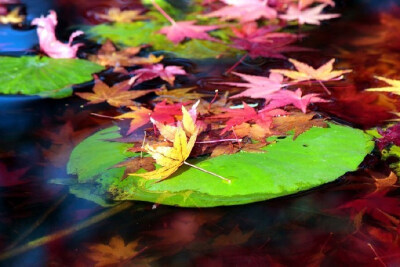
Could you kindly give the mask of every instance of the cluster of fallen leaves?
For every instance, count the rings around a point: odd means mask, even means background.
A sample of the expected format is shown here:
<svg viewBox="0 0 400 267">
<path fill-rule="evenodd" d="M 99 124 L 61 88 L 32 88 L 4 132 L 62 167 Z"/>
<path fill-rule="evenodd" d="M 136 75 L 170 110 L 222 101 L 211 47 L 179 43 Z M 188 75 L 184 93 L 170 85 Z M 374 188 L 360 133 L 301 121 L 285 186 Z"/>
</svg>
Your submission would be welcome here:
<svg viewBox="0 0 400 267">
<path fill-rule="evenodd" d="M 198 92 L 196 87 L 172 89 L 176 75 L 189 75 L 181 66 L 165 66 L 161 63 L 149 64 L 125 73 L 131 77 L 111 86 L 96 77 L 92 93 L 75 93 L 88 101 L 87 106 L 104 102 L 117 108 L 122 114 L 112 117 L 102 114 L 93 114 L 97 116 L 113 119 L 120 125 L 122 137 L 117 141 L 132 142 L 132 152 L 148 152 L 162 168 L 153 171 L 151 160 L 140 158 L 131 159 L 119 166 L 127 166 L 131 174 L 144 178 L 162 180 L 167 178 L 177 170 L 190 157 L 194 157 L 211 155 L 212 157 L 244 151 L 263 153 L 261 149 L 267 145 L 266 138 L 272 136 L 284 136 L 294 132 L 294 138 L 312 127 L 326 127 L 327 125 L 319 115 L 308 111 L 309 104 L 329 102 L 316 93 L 304 94 L 300 88 L 294 89 L 296 85 L 306 81 L 315 82 L 329 93 L 323 82 L 342 79 L 349 70 L 333 70 L 334 58 L 316 69 L 301 62 L 291 59 L 290 60 L 297 70 L 273 69 L 269 77 L 258 76 L 233 72 L 245 82 L 220 82 L 215 85 L 245 88 L 241 93 L 229 96 L 229 92 L 221 96 L 217 90 L 214 95 Z M 138 89 L 145 87 L 146 81 L 159 77 L 167 83 L 156 89 Z M 262 99 L 258 106 L 252 107 L 243 100 L 249 98 Z M 134 100 L 146 95 L 151 98 L 151 102 L 139 103 Z M 151 172 L 143 174 L 135 174 L 141 167 Z M 108 41 L 104 46 L 116 48 Z M 106 49 L 100 49 L 102 57 Z M 126 49 L 120 52 L 125 54 Z"/>
</svg>

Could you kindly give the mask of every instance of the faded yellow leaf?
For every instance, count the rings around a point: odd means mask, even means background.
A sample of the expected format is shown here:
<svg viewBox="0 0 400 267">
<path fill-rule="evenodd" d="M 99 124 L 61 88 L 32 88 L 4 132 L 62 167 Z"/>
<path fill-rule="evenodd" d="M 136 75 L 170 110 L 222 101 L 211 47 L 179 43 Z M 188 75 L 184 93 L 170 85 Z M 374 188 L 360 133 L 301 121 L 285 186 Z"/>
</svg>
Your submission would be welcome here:
<svg viewBox="0 0 400 267">
<path fill-rule="evenodd" d="M 1 15 L 0 18 L 0 23 L 3 24 L 15 24 L 22 23 L 25 19 L 25 17 L 26 16 L 18 14 L 20 13 L 20 8 L 19 7 L 15 8 L 7 14 L 5 15 Z"/>
<path fill-rule="evenodd" d="M 90 251 L 86 256 L 95 262 L 96 262 L 95 266 L 108 266 L 130 260 L 137 256 L 141 251 L 137 251 L 138 244 L 138 240 L 133 241 L 125 245 L 124 240 L 119 236 L 113 236 L 110 240 L 108 245 L 102 244 L 95 244 L 88 247 Z"/>
<path fill-rule="evenodd" d="M 375 76 L 376 79 L 383 81 L 392 86 L 390 86 L 378 88 L 371 88 L 364 90 L 367 91 L 386 92 L 389 92 L 395 94 L 400 95 L 400 80 L 390 79 L 379 76 Z"/>
<path fill-rule="evenodd" d="M 133 21 L 146 19 L 149 18 L 140 14 L 144 11 L 140 10 L 122 10 L 118 8 L 110 8 L 107 13 L 108 14 L 98 14 L 99 18 L 112 22 L 121 23 L 128 23 Z"/>
<path fill-rule="evenodd" d="M 342 79 L 343 74 L 351 72 L 351 70 L 339 70 L 333 71 L 333 64 L 335 61 L 335 59 L 332 59 L 318 68 L 316 69 L 302 62 L 300 62 L 294 59 L 288 59 L 293 64 L 297 71 L 292 70 L 280 69 L 272 69 L 270 73 L 278 73 L 283 75 L 296 81 L 316 80 L 319 81 L 326 81 L 334 79 Z"/>
</svg>

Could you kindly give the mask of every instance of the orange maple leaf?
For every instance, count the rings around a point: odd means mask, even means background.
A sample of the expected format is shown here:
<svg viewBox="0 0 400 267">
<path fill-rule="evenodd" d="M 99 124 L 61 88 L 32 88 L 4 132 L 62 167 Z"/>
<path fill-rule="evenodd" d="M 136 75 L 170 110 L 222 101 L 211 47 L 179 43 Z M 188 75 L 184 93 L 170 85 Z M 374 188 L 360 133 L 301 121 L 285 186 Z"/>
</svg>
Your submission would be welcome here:
<svg viewBox="0 0 400 267">
<path fill-rule="evenodd" d="M 93 93 L 75 93 L 80 97 L 89 101 L 87 104 L 97 104 L 102 102 L 106 102 L 111 105 L 116 107 L 127 106 L 132 106 L 135 104 L 132 100 L 140 97 L 155 91 L 158 89 L 144 90 L 140 90 L 128 91 L 132 85 L 132 79 L 121 82 L 110 87 L 98 78 L 95 78 L 95 85 L 93 89 Z"/>
</svg>

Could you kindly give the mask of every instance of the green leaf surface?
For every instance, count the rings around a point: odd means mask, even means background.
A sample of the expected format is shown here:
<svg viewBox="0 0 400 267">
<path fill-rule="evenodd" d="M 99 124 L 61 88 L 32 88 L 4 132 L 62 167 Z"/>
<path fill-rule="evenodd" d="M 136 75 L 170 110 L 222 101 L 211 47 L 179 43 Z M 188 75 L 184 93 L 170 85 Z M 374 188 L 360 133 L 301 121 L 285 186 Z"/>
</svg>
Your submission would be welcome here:
<svg viewBox="0 0 400 267">
<path fill-rule="evenodd" d="M 102 24 L 89 28 L 88 33 L 92 38 L 102 43 L 107 39 L 109 39 L 117 44 L 125 46 L 138 46 L 144 44 L 148 44 L 152 46 L 153 50 L 169 52 L 173 53 L 178 57 L 199 59 L 212 58 L 218 58 L 224 56 L 231 56 L 241 52 L 224 44 L 203 40 L 189 40 L 180 44 L 176 45 L 170 41 L 163 35 L 156 33 L 165 25 L 156 23 L 149 21 L 145 22 L 141 22 L 126 23 Z M 219 35 L 224 36 L 227 34 L 222 31 Z"/>
<path fill-rule="evenodd" d="M 47 57 L 32 56 L 14 57 L 5 57 L 0 57 L 0 94 L 14 94 L 37 95 L 44 97 L 60 98 L 72 95 L 72 85 L 83 83 L 92 80 L 92 73 L 101 71 L 103 67 L 89 61 L 78 59 L 55 59 Z"/>
<path fill-rule="evenodd" d="M 72 153 L 68 167 L 68 173 L 78 175 L 78 182 L 84 183 L 86 191 L 88 182 L 93 186 L 93 191 L 115 200 L 138 200 L 185 207 L 207 207 L 242 204 L 269 199 L 292 194 L 333 181 L 347 172 L 356 170 L 364 158 L 374 147 L 371 137 L 358 130 L 343 126 L 331 124 L 329 128 L 314 128 L 302 134 L 294 141 L 291 136 L 281 139 L 277 139 L 277 142 L 266 147 L 266 153 L 248 153 L 244 152 L 212 158 L 198 159 L 191 162 L 202 168 L 219 174 L 232 180 L 231 185 L 218 178 L 190 167 L 183 166 L 171 177 L 164 181 L 157 183 L 132 176 L 120 181 L 125 168 L 111 168 L 117 163 L 135 154 L 125 152 L 129 145 L 106 140 L 119 137 L 116 126 L 99 132 L 88 138 L 76 147 Z M 74 186 L 75 194 L 78 187 Z"/>
</svg>

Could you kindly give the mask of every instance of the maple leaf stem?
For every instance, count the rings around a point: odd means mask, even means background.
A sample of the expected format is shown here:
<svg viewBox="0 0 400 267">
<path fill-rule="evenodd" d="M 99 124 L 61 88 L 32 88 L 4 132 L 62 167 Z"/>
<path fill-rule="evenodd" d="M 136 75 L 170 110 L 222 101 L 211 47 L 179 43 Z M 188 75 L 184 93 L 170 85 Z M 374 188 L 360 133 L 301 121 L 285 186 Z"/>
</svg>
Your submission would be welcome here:
<svg viewBox="0 0 400 267">
<path fill-rule="evenodd" d="M 368 245 L 371 249 L 375 255 L 375 257 L 376 255 L 375 260 L 379 261 L 382 265 L 382 266 L 387 267 L 387 266 L 383 261 L 379 255 L 377 253 L 375 249 L 370 242 L 369 244 L 368 242 Z"/>
<path fill-rule="evenodd" d="M 112 119 L 116 119 L 113 117 L 109 116 L 95 113 L 91 113 L 90 115 L 102 118 Z"/>
<path fill-rule="evenodd" d="M 198 141 L 195 143 L 200 144 L 214 143 L 223 142 L 237 142 L 239 143 L 243 140 L 241 139 L 219 139 L 221 140 L 216 140 L 202 141 Z"/>
<path fill-rule="evenodd" d="M 321 85 L 321 86 L 327 93 L 327 94 L 331 95 L 331 93 L 325 85 L 320 81 L 317 82 Z"/>
<path fill-rule="evenodd" d="M 175 25 L 176 23 L 176 21 L 163 10 L 155 1 L 156 0 L 152 0 L 152 3 L 155 8 L 169 21 L 172 25 Z"/>
<path fill-rule="evenodd" d="M 238 65 L 244 61 L 244 60 L 248 55 L 247 53 L 245 54 L 231 67 L 224 73 L 227 74 L 228 74 L 234 70 Z"/>
<path fill-rule="evenodd" d="M 187 165 L 201 171 L 217 177 L 229 183 L 231 183 L 231 180 L 224 177 L 215 173 L 211 172 L 199 167 L 189 163 L 185 161 L 183 162 L 186 166 Z"/>
<path fill-rule="evenodd" d="M 211 106 L 216 100 L 218 96 L 218 92 L 219 92 L 217 88 L 215 91 L 215 94 L 213 99 L 212 99 L 208 106 L 208 111 L 212 110 L 211 109 Z"/>
</svg>

